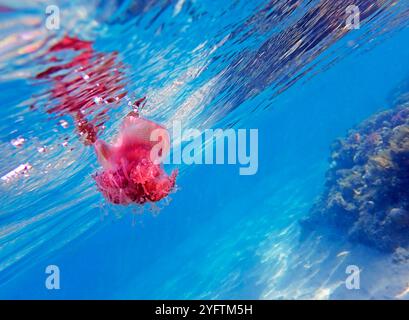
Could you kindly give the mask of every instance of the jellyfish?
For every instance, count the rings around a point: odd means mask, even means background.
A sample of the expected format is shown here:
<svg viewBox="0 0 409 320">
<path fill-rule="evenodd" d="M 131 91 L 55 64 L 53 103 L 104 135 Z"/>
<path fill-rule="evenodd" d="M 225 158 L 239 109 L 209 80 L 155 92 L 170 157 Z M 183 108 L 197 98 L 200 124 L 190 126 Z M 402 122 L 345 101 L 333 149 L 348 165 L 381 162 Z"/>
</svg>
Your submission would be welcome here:
<svg viewBox="0 0 409 320">
<path fill-rule="evenodd" d="M 93 176 L 100 191 L 109 202 L 122 205 L 135 204 L 141 205 L 150 202 L 156 202 L 166 197 L 174 190 L 177 173 L 176 169 L 169 175 L 165 172 L 162 162 L 168 153 L 170 146 L 170 141 L 168 132 L 166 128 L 145 118 L 141 117 L 136 112 L 132 112 L 124 119 L 119 133 L 112 143 L 108 143 L 100 139 L 95 140 L 94 148 L 99 162 L 103 169 Z"/>
<path fill-rule="evenodd" d="M 108 143 L 99 138 L 107 116 L 108 108 L 111 104 L 121 105 L 121 101 L 126 95 L 124 80 L 123 65 L 117 61 L 117 53 L 102 53 L 94 52 L 92 42 L 66 36 L 48 50 L 52 57 L 48 59 L 53 65 L 37 75 L 36 79 L 49 79 L 53 85 L 50 91 L 51 102 L 46 111 L 51 114 L 72 116 L 76 129 L 84 145 L 93 146 L 102 169 L 93 175 L 98 188 L 106 199 L 111 203 L 123 205 L 136 204 L 142 205 L 148 202 L 156 202 L 168 196 L 174 190 L 177 173 L 176 169 L 169 175 L 164 171 L 162 160 L 169 152 L 170 144 L 169 134 L 165 127 L 139 116 L 139 112 L 146 102 L 144 97 L 135 101 L 132 106 L 133 110 L 124 119 L 118 134 L 112 143 Z M 68 61 L 61 60 L 53 54 L 66 50 L 71 51 L 74 57 Z"/>
</svg>

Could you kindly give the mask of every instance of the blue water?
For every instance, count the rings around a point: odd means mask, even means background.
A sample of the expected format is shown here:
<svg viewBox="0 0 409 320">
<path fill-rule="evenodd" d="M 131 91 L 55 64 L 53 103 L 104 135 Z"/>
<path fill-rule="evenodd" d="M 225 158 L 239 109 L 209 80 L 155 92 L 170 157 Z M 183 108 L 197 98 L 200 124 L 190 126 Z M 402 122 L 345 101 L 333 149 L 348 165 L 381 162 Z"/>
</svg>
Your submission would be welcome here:
<svg viewBox="0 0 409 320">
<path fill-rule="evenodd" d="M 44 4 L 31 5 L 22 0 L 15 11 L 0 14 L 1 35 L 9 37 L 11 45 L 0 44 L 0 97 L 2 105 L 0 112 L 1 176 L 26 161 L 33 167 L 26 176 L 0 186 L 0 298 L 81 299 L 89 298 L 184 299 L 258 299 L 405 298 L 409 265 L 392 263 L 390 256 L 344 239 L 316 233 L 306 239 L 300 238 L 299 219 L 306 215 L 323 188 L 330 143 L 375 112 L 393 107 L 394 97 L 406 92 L 403 85 L 409 76 L 408 1 L 386 2 L 378 14 L 364 20 L 360 29 L 338 36 L 336 30 L 317 27 L 310 30 L 304 16 L 308 10 L 327 5 L 332 1 L 303 1 L 294 11 L 286 12 L 297 1 L 272 1 L 268 11 L 266 1 L 180 1 L 129 1 L 60 1 L 63 14 L 61 30 L 51 32 L 44 28 Z M 164 123 L 182 119 L 184 128 L 257 128 L 259 132 L 259 170 L 255 176 L 241 176 L 235 165 L 181 165 L 177 192 L 171 195 L 172 201 L 154 215 L 148 209 L 141 215 L 135 215 L 133 208 L 108 205 L 97 190 L 91 177 L 98 167 L 94 153 L 78 141 L 72 127 L 64 129 L 40 107 L 50 98 L 47 83 L 36 83 L 33 77 L 45 67 L 38 63 L 38 53 L 49 46 L 48 42 L 66 33 L 93 41 L 98 52 L 118 52 L 118 59 L 127 65 L 126 86 L 130 97 L 146 96 L 148 101 L 143 116 Z M 361 290 L 347 290 L 344 286 L 346 265 L 358 265 L 361 271 Z M 45 267 L 57 264 L 61 273 L 61 290 L 46 290 Z M 125 104 L 111 112 L 104 136 L 114 133 L 129 108 Z M 20 135 L 27 139 L 22 147 L 16 148 L 9 142 Z M 60 144 L 66 136 L 74 150 L 70 152 Z M 20 48 L 39 43 L 43 45 L 28 53 Z M 300 20 L 303 24 L 295 34 L 291 33 Z M 47 153 L 39 153 L 36 148 L 46 145 Z M 41 106 L 33 111 L 28 108 L 34 102 Z M 302 39 L 312 44 L 303 49 Z M 292 47 L 295 53 L 282 56 Z M 299 50 L 288 45 L 298 43 Z"/>
</svg>

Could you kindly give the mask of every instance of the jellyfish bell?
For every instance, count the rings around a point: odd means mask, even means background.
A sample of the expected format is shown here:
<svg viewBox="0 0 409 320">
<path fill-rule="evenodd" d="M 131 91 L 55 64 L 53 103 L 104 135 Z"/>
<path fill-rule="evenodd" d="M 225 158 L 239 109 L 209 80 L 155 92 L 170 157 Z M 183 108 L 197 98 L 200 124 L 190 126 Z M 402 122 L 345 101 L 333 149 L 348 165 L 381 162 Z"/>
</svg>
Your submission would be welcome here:
<svg viewBox="0 0 409 320">
<path fill-rule="evenodd" d="M 170 146 L 170 139 L 168 131 L 165 127 L 144 118 L 131 114 L 125 118 L 118 135 L 112 144 L 110 144 L 98 138 L 94 145 L 99 162 L 106 169 L 114 169 L 124 163 L 139 162 L 144 159 L 148 159 L 155 164 L 160 164 L 169 152 Z"/>
<path fill-rule="evenodd" d="M 170 140 L 168 132 L 163 126 L 134 114 L 130 114 L 124 120 L 117 138 L 110 144 L 98 138 L 94 145 L 98 160 L 101 165 L 103 170 L 94 176 L 99 189 L 108 201 L 118 204 L 128 204 L 135 203 L 142 204 L 146 202 L 156 202 L 166 197 L 174 189 L 177 173 L 177 171 L 173 171 L 170 176 L 165 172 L 161 163 L 163 158 L 168 154 L 170 147 Z"/>
<path fill-rule="evenodd" d="M 170 148 L 170 139 L 168 131 L 166 128 L 156 123 L 132 113 L 126 117 L 122 126 L 117 142 L 121 149 L 120 156 L 124 156 L 130 160 L 139 160 L 148 156 L 153 163 L 159 164 L 168 153 Z M 146 152 L 150 154 L 145 154 Z"/>
</svg>

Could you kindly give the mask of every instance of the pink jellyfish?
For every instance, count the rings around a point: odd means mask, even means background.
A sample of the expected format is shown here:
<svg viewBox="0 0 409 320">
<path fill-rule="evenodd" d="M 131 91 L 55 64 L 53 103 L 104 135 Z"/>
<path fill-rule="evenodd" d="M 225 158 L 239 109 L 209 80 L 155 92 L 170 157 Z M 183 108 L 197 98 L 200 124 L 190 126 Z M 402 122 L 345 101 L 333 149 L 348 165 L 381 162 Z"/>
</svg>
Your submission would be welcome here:
<svg viewBox="0 0 409 320">
<path fill-rule="evenodd" d="M 166 197 L 174 189 L 177 173 L 176 169 L 169 177 L 164 170 L 161 161 L 169 153 L 170 143 L 168 131 L 162 126 L 141 117 L 135 112 L 131 112 L 124 120 L 119 133 L 113 143 L 109 144 L 98 138 L 107 111 L 106 106 L 111 103 L 119 104 L 126 94 L 124 90 L 122 67 L 121 63 L 116 62 L 117 54 L 96 53 L 92 47 L 92 42 L 66 36 L 49 49 L 49 53 L 67 50 L 76 52 L 72 61 L 62 62 L 55 56 L 50 59 L 55 65 L 37 75 L 37 79 L 48 79 L 52 81 L 51 96 L 55 103 L 46 112 L 61 115 L 69 115 L 74 118 L 76 127 L 85 145 L 93 145 L 99 161 L 103 169 L 94 175 L 97 186 L 107 200 L 115 204 L 127 205 L 132 203 L 139 204 L 158 201 Z M 134 102 L 133 107 L 138 109 L 145 101 L 145 97 Z M 101 101 L 105 103 L 95 103 Z"/>
<path fill-rule="evenodd" d="M 102 140 L 98 139 L 94 145 L 98 159 L 103 168 L 101 172 L 95 173 L 94 178 L 98 187 L 107 200 L 113 203 L 125 205 L 133 203 L 139 204 L 143 204 L 147 202 L 156 202 L 166 197 L 174 188 L 177 174 L 177 170 L 173 171 L 170 176 L 165 172 L 161 163 L 163 159 L 169 152 L 170 144 L 168 131 L 162 126 L 138 116 L 136 112 L 131 112 L 125 119 L 118 135 L 111 145 Z"/>
</svg>

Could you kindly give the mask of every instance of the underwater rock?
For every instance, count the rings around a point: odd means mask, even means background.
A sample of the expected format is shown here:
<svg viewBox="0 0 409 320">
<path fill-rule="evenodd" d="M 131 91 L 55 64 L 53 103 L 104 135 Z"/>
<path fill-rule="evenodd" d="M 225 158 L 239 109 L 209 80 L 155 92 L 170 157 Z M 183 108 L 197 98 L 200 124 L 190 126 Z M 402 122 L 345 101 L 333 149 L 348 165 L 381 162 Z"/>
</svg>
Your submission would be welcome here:
<svg viewBox="0 0 409 320">
<path fill-rule="evenodd" d="M 395 251 L 392 256 L 392 261 L 397 264 L 406 264 L 409 260 L 409 250 L 401 247 L 397 247 Z"/>
<path fill-rule="evenodd" d="M 357 241 L 387 252 L 392 252 L 400 248 L 409 248 L 409 102 L 396 108 L 376 114 L 348 133 L 347 137 L 336 141 L 332 146 L 332 150 L 330 158 L 330 168 L 327 172 L 324 192 L 312 207 L 308 216 L 301 221 L 304 233 L 320 227 L 332 227 L 337 233 L 346 234 L 350 240 Z"/>
</svg>

